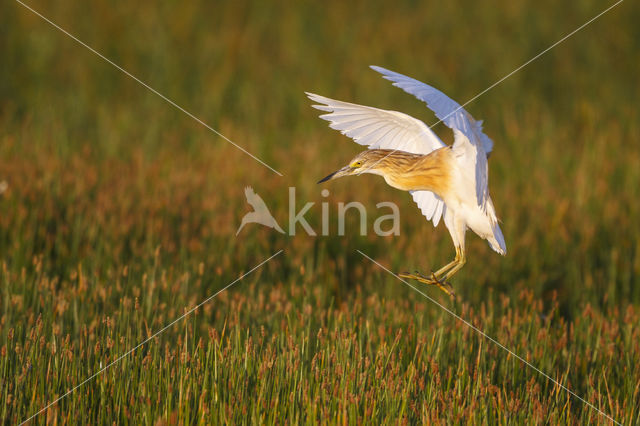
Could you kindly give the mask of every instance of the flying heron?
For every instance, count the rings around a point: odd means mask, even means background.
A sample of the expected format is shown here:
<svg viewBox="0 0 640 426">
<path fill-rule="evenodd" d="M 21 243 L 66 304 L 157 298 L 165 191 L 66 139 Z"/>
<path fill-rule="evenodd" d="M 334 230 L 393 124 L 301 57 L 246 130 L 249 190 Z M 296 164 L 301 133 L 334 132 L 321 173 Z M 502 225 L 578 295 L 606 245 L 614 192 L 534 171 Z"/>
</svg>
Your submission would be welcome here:
<svg viewBox="0 0 640 426">
<path fill-rule="evenodd" d="M 502 255 L 506 255 L 506 246 L 488 189 L 488 157 L 494 142 L 482 132 L 482 121 L 477 121 L 456 102 L 435 88 L 404 75 L 376 66 L 372 67 L 399 88 L 423 101 L 443 123 L 454 131 L 454 143 L 450 146 L 445 145 L 424 122 L 403 113 L 338 101 L 311 93 L 307 93 L 308 98 L 320 104 L 312 106 L 327 113 L 319 117 L 330 122 L 330 126 L 368 148 L 353 158 L 349 164 L 324 178 L 319 183 L 345 176 L 367 173 L 381 175 L 389 185 L 400 190 L 409 191 L 423 214 L 437 226 L 442 217 L 452 239 L 456 253 L 454 260 L 428 276 L 419 273 L 401 273 L 399 277 L 417 280 L 428 285 L 436 285 L 448 294 L 453 296 L 453 290 L 448 281 L 466 262 L 465 233 L 468 228 L 487 241 L 491 248 Z"/>
</svg>

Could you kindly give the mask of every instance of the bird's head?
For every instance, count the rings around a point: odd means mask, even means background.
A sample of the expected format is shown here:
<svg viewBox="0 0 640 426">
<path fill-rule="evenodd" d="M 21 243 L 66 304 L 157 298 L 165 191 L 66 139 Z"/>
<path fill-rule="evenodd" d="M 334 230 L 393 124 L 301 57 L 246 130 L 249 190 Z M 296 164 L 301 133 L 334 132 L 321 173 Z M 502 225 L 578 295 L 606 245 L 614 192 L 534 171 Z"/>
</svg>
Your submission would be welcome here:
<svg viewBox="0 0 640 426">
<path fill-rule="evenodd" d="M 358 175 L 364 173 L 368 173 L 381 174 L 377 172 L 385 163 L 384 159 L 393 151 L 387 150 L 381 150 L 375 149 L 361 152 L 350 161 L 348 165 L 330 174 L 318 182 L 319 183 L 345 176 L 354 175 Z"/>
</svg>

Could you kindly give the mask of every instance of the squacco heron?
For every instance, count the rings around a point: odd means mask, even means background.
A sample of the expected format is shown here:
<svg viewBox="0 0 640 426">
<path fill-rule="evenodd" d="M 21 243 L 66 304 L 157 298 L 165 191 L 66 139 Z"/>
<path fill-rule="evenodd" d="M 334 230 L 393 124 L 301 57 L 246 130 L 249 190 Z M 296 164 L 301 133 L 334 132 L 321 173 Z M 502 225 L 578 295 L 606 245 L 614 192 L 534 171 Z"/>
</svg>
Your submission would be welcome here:
<svg viewBox="0 0 640 426">
<path fill-rule="evenodd" d="M 308 97 L 319 104 L 313 107 L 329 113 L 319 116 L 330 122 L 330 127 L 339 131 L 369 149 L 360 153 L 346 166 L 322 179 L 319 183 L 345 176 L 367 173 L 381 175 L 390 186 L 409 192 L 426 218 L 436 226 L 442 217 L 452 239 L 456 253 L 454 260 L 427 276 L 420 273 L 402 273 L 398 276 L 438 287 L 453 296 L 453 290 L 448 281 L 466 263 L 465 234 L 468 228 L 487 241 L 492 249 L 502 255 L 506 255 L 506 246 L 488 189 L 488 154 L 492 151 L 493 141 L 482 132 L 482 121 L 477 121 L 457 103 L 435 88 L 416 80 L 380 67 L 372 66 L 374 70 L 380 73 L 395 86 L 425 102 L 440 120 L 454 131 L 454 143 L 450 146 L 446 145 L 421 121 L 403 113 L 338 101 L 307 92 Z"/>
</svg>

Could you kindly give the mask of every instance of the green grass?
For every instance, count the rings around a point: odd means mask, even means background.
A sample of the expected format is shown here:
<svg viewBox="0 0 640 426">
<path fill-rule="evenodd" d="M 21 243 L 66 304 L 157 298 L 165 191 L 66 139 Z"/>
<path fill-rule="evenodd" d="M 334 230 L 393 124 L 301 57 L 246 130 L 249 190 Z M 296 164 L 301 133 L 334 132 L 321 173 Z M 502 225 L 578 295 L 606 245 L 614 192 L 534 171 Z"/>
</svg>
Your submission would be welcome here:
<svg viewBox="0 0 640 426">
<path fill-rule="evenodd" d="M 430 124 L 436 120 L 422 104 L 389 84 L 366 66 L 377 64 L 427 81 L 463 103 L 604 9 L 603 2 L 501 2 L 490 7 L 483 3 L 345 2 L 294 4 L 287 2 L 137 2 L 128 5 L 99 2 L 31 2 L 27 3 L 284 174 L 279 177 L 19 5 L 11 2 L 0 4 L 0 177 L 9 187 L 0 196 L 0 418 L 4 424 L 23 421 L 279 250 L 285 251 L 34 419 L 36 423 L 202 424 L 217 423 L 591 423 L 608 423 L 603 417 L 359 254 L 358 249 L 395 271 L 437 268 L 454 255 L 447 231 L 426 222 L 407 194 L 395 191 L 374 175 L 331 182 L 329 198 L 322 197 L 315 181 L 348 162 L 359 147 L 325 126 L 303 91 L 410 113 Z M 490 187 L 510 252 L 503 259 L 475 236 L 467 235 L 469 261 L 453 282 L 459 297 L 454 303 L 434 288 L 420 289 L 621 423 L 640 423 L 640 130 L 638 68 L 640 61 L 640 7 L 626 2 L 467 106 L 496 143 L 490 162 Z M 317 202 L 307 219 L 320 230 L 320 202 L 328 202 L 333 215 L 339 202 L 362 201 L 373 213 L 377 202 L 394 200 L 402 209 L 400 237 L 359 236 L 356 217 L 348 217 L 347 236 L 337 237 L 334 215 L 331 236 L 309 237 L 300 229 L 294 238 L 251 224 L 234 236 L 248 207 L 242 189 L 252 185 L 286 228 L 288 186 L 297 187 L 298 204 Z M 434 129 L 448 142 L 451 133 L 440 124 Z"/>
</svg>

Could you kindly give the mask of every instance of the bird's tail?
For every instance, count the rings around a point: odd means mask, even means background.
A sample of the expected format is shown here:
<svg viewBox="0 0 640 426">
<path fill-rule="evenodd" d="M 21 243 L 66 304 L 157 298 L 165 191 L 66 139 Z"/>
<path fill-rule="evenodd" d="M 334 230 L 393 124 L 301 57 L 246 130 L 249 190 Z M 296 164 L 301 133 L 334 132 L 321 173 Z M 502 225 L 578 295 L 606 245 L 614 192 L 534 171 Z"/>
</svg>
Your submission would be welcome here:
<svg viewBox="0 0 640 426">
<path fill-rule="evenodd" d="M 487 239 L 491 248 L 495 251 L 502 255 L 506 255 L 506 245 L 504 237 L 498 224 L 496 223 L 493 228 L 493 235 Z"/>
</svg>

